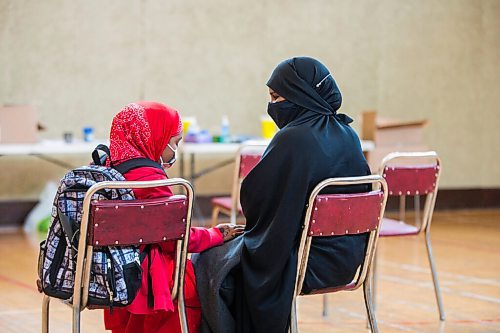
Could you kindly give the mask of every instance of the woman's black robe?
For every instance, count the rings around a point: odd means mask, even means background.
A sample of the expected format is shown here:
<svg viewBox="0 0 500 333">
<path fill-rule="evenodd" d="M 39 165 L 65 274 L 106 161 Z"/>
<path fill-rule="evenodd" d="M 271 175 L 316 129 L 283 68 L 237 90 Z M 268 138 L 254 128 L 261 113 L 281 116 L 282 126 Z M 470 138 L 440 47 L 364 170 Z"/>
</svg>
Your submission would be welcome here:
<svg viewBox="0 0 500 333">
<path fill-rule="evenodd" d="M 274 137 L 257 165 L 243 181 L 240 194 L 240 200 L 246 220 L 246 231 L 242 237 L 225 245 L 241 257 L 229 267 L 217 260 L 234 259 L 236 255 L 223 259 L 224 248 L 209 250 L 194 260 L 198 285 L 204 318 L 211 331 L 279 333 L 287 331 L 295 282 L 298 244 L 308 198 L 313 188 L 325 178 L 369 175 L 370 171 L 363 154 L 358 136 L 348 124 L 350 120 L 348 116 L 308 109 L 300 105 L 284 127 Z M 351 282 L 358 267 L 363 261 L 367 234 L 354 236 L 336 236 L 315 238 L 311 246 L 309 265 L 304 284 L 303 292 L 324 287 L 333 287 Z M 221 298 L 231 313 L 232 318 L 217 317 L 221 312 L 210 307 L 216 304 L 207 294 Z M 207 264 L 218 274 L 229 273 L 226 279 L 207 275 Z M 358 192 L 368 190 L 365 186 L 343 188 L 344 192 Z M 299 104 L 282 91 L 271 85 L 273 76 L 268 85 L 290 101 Z M 332 87 L 333 78 L 327 82 Z M 318 78 L 325 75 L 318 71 Z M 336 189 L 328 193 L 340 192 Z"/>
</svg>

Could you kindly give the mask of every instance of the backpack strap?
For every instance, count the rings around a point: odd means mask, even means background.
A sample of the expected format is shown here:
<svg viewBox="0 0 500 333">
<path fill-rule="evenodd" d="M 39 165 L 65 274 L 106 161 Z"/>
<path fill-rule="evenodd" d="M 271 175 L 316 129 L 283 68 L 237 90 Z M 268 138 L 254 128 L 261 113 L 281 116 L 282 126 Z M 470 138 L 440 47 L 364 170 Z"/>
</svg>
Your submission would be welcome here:
<svg viewBox="0 0 500 333">
<path fill-rule="evenodd" d="M 148 270 L 147 274 L 148 290 L 147 302 L 149 308 L 154 308 L 154 296 L 152 283 L 151 268 L 152 261 L 151 254 L 151 248 L 148 244 L 148 247 L 144 250 L 147 251 L 148 263 Z"/>
<path fill-rule="evenodd" d="M 159 169 L 163 171 L 165 171 L 164 170 L 161 165 L 161 164 L 146 158 L 134 158 L 113 166 L 113 168 L 122 174 L 122 175 L 131 170 L 136 168 L 143 167 L 151 167 Z"/>
<path fill-rule="evenodd" d="M 92 158 L 95 165 L 105 165 L 106 159 L 111 157 L 111 155 L 109 147 L 103 144 L 99 144 L 94 150 L 92 153 Z M 111 160 L 110 158 L 110 162 L 111 164 Z"/>
<path fill-rule="evenodd" d="M 63 232 L 67 235 L 70 242 L 71 247 L 73 250 L 77 250 L 78 246 L 78 238 L 75 239 L 75 235 L 79 235 L 79 227 L 77 223 L 72 219 L 69 216 L 65 215 L 58 207 L 58 216 L 60 220 L 62 226 Z"/>
<path fill-rule="evenodd" d="M 109 159 L 111 167 L 112 167 L 123 175 L 125 173 L 133 169 L 140 167 L 151 167 L 159 169 L 163 171 L 161 164 L 146 158 L 136 158 L 128 160 L 117 165 L 113 165 L 111 161 L 111 155 L 109 147 L 103 144 L 99 144 L 92 153 L 92 158 L 95 165 L 104 166 L 107 159 Z"/>
<path fill-rule="evenodd" d="M 152 284 L 151 267 L 152 258 L 151 257 L 151 244 L 147 244 L 143 249 L 143 250 L 140 254 L 140 261 L 142 265 L 142 263 L 146 257 L 148 258 L 147 279 L 148 286 L 147 295 L 147 301 L 149 309 L 154 307 L 154 296 Z"/>
</svg>

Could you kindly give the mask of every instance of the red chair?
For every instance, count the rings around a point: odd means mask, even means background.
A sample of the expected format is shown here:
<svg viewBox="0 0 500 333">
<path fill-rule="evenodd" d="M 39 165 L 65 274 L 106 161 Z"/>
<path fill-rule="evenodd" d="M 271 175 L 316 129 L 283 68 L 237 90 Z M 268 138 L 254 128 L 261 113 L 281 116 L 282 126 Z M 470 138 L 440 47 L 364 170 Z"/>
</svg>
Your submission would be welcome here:
<svg viewBox="0 0 500 333">
<path fill-rule="evenodd" d="M 177 251 L 172 294 L 173 299 L 177 298 L 182 332 L 188 333 L 184 296 L 184 280 L 187 256 L 187 249 L 191 223 L 193 196 L 193 189 L 189 182 L 180 178 L 173 179 L 153 181 L 108 181 L 95 184 L 86 193 L 83 206 L 82 222 L 80 228 L 81 235 L 86 235 L 79 239 L 73 298 L 71 306 L 73 311 L 72 328 L 73 333 L 80 332 L 80 316 L 82 311 L 87 308 L 91 261 L 94 246 L 142 245 L 167 241 L 177 240 Z M 182 186 L 188 195 L 177 195 L 170 197 L 139 200 L 92 200 L 92 195 L 103 189 L 138 188 L 151 188 L 161 186 Z M 50 296 L 44 295 L 42 309 L 42 332 L 47 333 L 49 329 L 49 312 Z"/>
<path fill-rule="evenodd" d="M 211 201 L 213 209 L 212 210 L 212 225 L 215 226 L 218 222 L 218 217 L 220 213 L 230 217 L 230 222 L 236 225 L 236 219 L 239 214 L 242 214 L 241 206 L 239 200 L 239 194 L 242 181 L 248 174 L 259 162 L 264 151 L 267 146 L 266 144 L 250 143 L 244 143 L 239 149 L 235 161 L 235 166 L 232 187 L 231 196 L 215 197 Z"/>
<path fill-rule="evenodd" d="M 430 229 L 438 188 L 439 177 L 441 169 L 440 160 L 437 154 L 432 151 L 427 152 L 419 152 L 391 153 L 384 158 L 379 172 L 387 182 L 389 192 L 389 196 L 399 197 L 400 201 L 400 211 L 399 220 L 384 218 L 382 222 L 380 233 L 380 237 L 413 236 L 424 232 L 427 250 L 434 286 L 436 299 L 438 304 L 439 316 L 441 321 L 445 321 L 445 314 L 434 260 L 432 252 L 430 236 Z M 414 196 L 415 201 L 415 224 L 410 224 L 405 222 L 405 218 L 406 196 Z M 425 196 L 425 203 L 422 216 L 420 210 L 420 196 Z M 376 268 L 374 268 L 374 277 L 376 277 Z"/>
<path fill-rule="evenodd" d="M 296 284 L 291 312 L 291 333 L 298 333 L 296 306 L 296 297 L 303 295 L 301 291 L 306 273 L 311 243 L 314 237 L 342 235 L 351 235 L 363 233 L 370 233 L 363 265 L 358 271 L 357 277 L 350 284 L 325 289 L 315 290 L 310 294 L 322 294 L 343 291 L 353 291 L 363 285 L 365 304 L 372 332 L 378 332 L 377 325 L 372 303 L 371 280 L 371 267 L 377 243 L 380 223 L 384 213 L 387 197 L 387 186 L 385 181 L 379 174 L 370 176 L 338 178 L 327 179 L 316 186 L 309 197 L 298 253 L 297 273 Z M 379 184 L 378 189 L 369 192 L 348 194 L 319 194 L 325 187 L 336 186 L 358 185 L 361 184 Z"/>
</svg>

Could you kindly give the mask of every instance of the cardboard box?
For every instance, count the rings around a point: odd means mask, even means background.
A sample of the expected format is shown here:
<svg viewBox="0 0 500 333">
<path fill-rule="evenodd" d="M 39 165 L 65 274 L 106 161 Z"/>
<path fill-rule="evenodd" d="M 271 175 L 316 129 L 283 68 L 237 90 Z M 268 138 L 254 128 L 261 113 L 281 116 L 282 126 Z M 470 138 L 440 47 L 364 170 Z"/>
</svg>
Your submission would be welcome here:
<svg viewBox="0 0 500 333">
<path fill-rule="evenodd" d="M 388 154 L 392 152 L 410 152 L 425 151 L 429 150 L 424 141 L 423 134 L 423 130 L 428 122 L 427 120 L 407 121 L 402 121 L 389 119 L 385 119 L 378 117 L 376 111 L 365 111 L 362 115 L 362 138 L 365 140 L 374 140 L 375 149 L 369 152 L 367 158 L 369 164 L 373 173 L 377 172 L 383 158 Z"/>
<path fill-rule="evenodd" d="M 32 106 L 17 105 L 15 106 L 0 106 L 0 144 L 15 143 L 36 143 L 38 140 L 37 136 L 38 118 L 36 110 Z"/>
</svg>

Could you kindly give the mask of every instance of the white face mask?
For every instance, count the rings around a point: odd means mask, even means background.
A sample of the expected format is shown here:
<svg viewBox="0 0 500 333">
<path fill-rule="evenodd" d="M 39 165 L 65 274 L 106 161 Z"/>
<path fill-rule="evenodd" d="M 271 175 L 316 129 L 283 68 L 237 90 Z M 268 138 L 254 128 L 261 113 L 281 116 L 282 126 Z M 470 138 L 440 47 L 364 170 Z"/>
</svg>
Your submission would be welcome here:
<svg viewBox="0 0 500 333">
<path fill-rule="evenodd" d="M 167 169 L 171 167 L 176 161 L 177 149 L 173 149 L 170 145 L 171 144 L 167 144 L 168 147 L 172 150 L 174 154 L 172 158 L 169 161 L 165 162 L 164 163 L 162 157 L 160 157 L 160 163 L 163 169 Z"/>
</svg>

